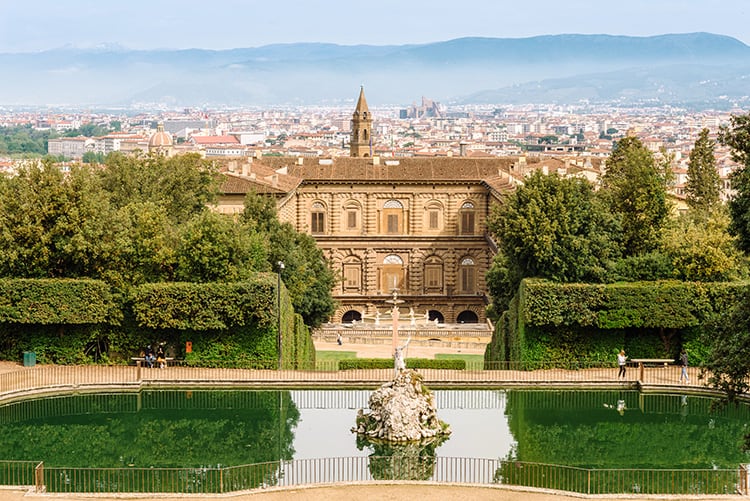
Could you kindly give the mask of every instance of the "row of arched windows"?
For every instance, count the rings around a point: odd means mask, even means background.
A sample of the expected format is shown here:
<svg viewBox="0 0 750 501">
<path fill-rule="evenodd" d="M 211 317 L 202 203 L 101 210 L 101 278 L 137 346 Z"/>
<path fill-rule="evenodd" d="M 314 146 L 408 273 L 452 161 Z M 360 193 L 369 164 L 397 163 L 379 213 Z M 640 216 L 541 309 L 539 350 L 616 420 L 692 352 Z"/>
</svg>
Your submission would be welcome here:
<svg viewBox="0 0 750 501">
<path fill-rule="evenodd" d="M 457 314 L 456 323 L 477 323 L 479 319 L 475 312 L 469 310 L 465 310 Z M 342 315 L 341 322 L 344 323 L 353 323 L 362 322 L 363 317 L 361 312 L 357 310 L 348 310 Z M 438 310 L 427 310 L 428 322 L 436 322 L 440 324 L 445 323 L 445 316 Z"/>
<path fill-rule="evenodd" d="M 417 291 L 413 290 L 414 284 L 405 283 L 406 278 L 406 270 L 402 257 L 393 254 L 385 257 L 378 269 L 378 289 L 380 293 L 387 294 L 396 289 L 429 294 L 443 294 L 445 290 L 445 271 L 443 262 L 438 256 L 431 256 L 424 261 L 423 268 L 423 281 L 421 290 Z M 460 294 L 474 294 L 477 290 L 477 264 L 473 257 L 467 256 L 460 260 L 457 272 L 456 292 Z M 343 293 L 357 293 L 362 292 L 363 264 L 357 256 L 350 256 L 342 262 Z"/>
<path fill-rule="evenodd" d="M 382 217 L 379 222 L 379 233 L 392 234 L 403 234 L 405 230 L 405 212 L 404 205 L 398 200 L 392 199 L 385 202 L 382 209 Z M 445 219 L 443 203 L 437 201 L 431 201 L 425 205 L 423 226 L 426 231 L 438 231 L 443 228 Z M 476 233 L 476 208 L 474 202 L 466 201 L 461 206 L 459 213 L 459 226 L 458 231 L 460 235 L 472 235 Z M 361 229 L 362 221 L 362 208 L 359 202 L 351 201 L 343 205 L 343 213 L 342 230 L 349 231 L 355 231 Z M 325 234 L 328 230 L 326 224 L 328 209 L 322 201 L 314 201 L 310 207 L 310 233 L 315 234 Z"/>
</svg>

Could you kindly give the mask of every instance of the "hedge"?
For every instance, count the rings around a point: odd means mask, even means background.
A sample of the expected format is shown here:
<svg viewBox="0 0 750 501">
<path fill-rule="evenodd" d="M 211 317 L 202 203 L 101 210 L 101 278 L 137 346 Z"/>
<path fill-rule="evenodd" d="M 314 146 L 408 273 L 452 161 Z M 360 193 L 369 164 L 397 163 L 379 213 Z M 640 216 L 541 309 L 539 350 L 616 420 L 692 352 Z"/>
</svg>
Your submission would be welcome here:
<svg viewBox="0 0 750 501">
<path fill-rule="evenodd" d="M 749 282 L 732 282 L 710 283 L 667 281 L 616 283 L 612 284 L 563 284 L 528 278 L 521 283 L 520 292 L 523 301 L 520 307 L 525 325 L 534 326 L 569 326 L 596 327 L 602 329 L 643 328 L 673 328 L 680 329 L 700 325 L 716 313 L 727 309 L 739 295 L 748 289 Z"/>
<path fill-rule="evenodd" d="M 466 366 L 466 361 L 459 359 L 435 359 L 413 358 L 407 358 L 405 361 L 407 368 L 414 369 L 441 369 L 464 370 Z M 393 359 L 381 358 L 349 358 L 339 360 L 338 370 L 361 369 L 385 369 L 394 367 L 394 363 Z"/>
<path fill-rule="evenodd" d="M 110 286 L 103 281 L 83 279 L 0 279 L 0 323 L 31 324 L 45 325 L 58 324 L 78 325 L 89 324 L 118 324 L 122 317 L 121 309 Z"/>
<path fill-rule="evenodd" d="M 565 284 L 536 279 L 525 279 L 496 327 L 492 340 L 485 353 L 485 361 L 521 361 L 536 364 L 549 362 L 563 364 L 579 361 L 598 363 L 613 361 L 618 351 L 624 349 L 629 356 L 641 358 L 675 358 L 682 346 L 690 355 L 691 364 L 699 365 L 707 355 L 703 326 L 717 314 L 730 308 L 748 288 L 749 282 L 705 283 L 671 281 L 637 282 L 609 284 Z"/>
<path fill-rule="evenodd" d="M 293 309 L 285 287 L 277 291 L 277 275 L 259 272 L 252 280 L 236 283 L 161 283 L 141 285 L 125 297 L 120 297 L 104 281 L 49 279 L 0 280 L 0 358 L 18 361 L 23 351 L 35 351 L 39 363 L 81 363 L 118 361 L 127 363 L 149 344 L 164 343 L 169 354 L 195 365 L 248 367 L 261 365 L 276 368 L 278 364 L 278 332 L 281 325 L 282 368 L 314 368 L 315 351 L 308 327 Z M 187 353 L 186 344 L 192 343 L 192 352 Z M 277 302 L 280 298 L 281 312 L 277 313 Z"/>
</svg>

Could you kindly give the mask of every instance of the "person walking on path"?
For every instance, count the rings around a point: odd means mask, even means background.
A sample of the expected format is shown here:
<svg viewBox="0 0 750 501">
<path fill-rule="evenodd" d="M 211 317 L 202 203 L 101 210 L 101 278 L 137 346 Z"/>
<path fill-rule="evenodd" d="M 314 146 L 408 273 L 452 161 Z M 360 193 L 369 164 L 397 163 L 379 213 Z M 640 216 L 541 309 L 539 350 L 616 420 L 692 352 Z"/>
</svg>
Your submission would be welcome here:
<svg viewBox="0 0 750 501">
<path fill-rule="evenodd" d="M 684 348 L 683 348 L 680 353 L 679 359 L 679 363 L 681 367 L 680 383 L 682 383 L 684 378 L 685 383 L 689 383 L 689 379 L 687 371 L 688 363 L 688 356 Z"/>
<path fill-rule="evenodd" d="M 618 378 L 625 378 L 626 370 L 627 357 L 624 350 L 621 350 L 617 356 L 618 365 L 619 367 Z"/>
</svg>

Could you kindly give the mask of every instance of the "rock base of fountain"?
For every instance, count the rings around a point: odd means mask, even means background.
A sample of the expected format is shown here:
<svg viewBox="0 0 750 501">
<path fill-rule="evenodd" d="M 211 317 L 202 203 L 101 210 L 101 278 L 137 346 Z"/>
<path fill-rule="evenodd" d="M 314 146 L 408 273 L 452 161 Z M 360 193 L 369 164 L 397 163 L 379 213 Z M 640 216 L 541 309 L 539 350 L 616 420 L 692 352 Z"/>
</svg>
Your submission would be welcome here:
<svg viewBox="0 0 750 501">
<path fill-rule="evenodd" d="M 445 437 L 451 433 L 450 427 L 438 419 L 433 393 L 422 384 L 422 376 L 414 370 L 407 369 L 399 371 L 394 379 L 373 392 L 369 400 L 369 414 L 360 409 L 357 416 L 356 425 L 351 431 L 371 441 L 381 441 L 395 443 L 426 441 L 440 437 Z"/>
</svg>

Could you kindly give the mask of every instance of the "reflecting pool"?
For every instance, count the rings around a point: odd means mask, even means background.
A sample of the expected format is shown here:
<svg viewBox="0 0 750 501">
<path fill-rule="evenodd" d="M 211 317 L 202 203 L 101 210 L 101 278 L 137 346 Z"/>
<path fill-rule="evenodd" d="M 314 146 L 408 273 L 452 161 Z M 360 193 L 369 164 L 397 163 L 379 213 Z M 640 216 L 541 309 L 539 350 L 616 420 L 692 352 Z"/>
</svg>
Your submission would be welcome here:
<svg viewBox="0 0 750 501">
<path fill-rule="evenodd" d="M 351 431 L 358 410 L 367 406 L 370 390 L 296 390 L 282 391 L 220 390 L 146 391 L 131 393 L 67 395 L 0 405 L 0 460 L 43 460 L 47 466 L 88 467 L 215 467 L 310 458 L 386 455 L 382 447 L 359 442 Z M 429 449 L 425 455 L 503 459 L 594 468 L 732 468 L 750 460 L 741 448 L 749 417 L 748 405 L 730 406 L 713 412 L 710 398 L 696 396 L 644 394 L 633 391 L 434 390 L 440 419 L 450 424 L 453 432 L 449 439 Z"/>
</svg>

